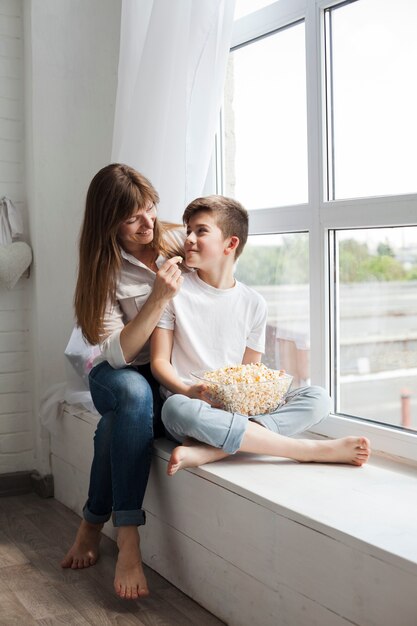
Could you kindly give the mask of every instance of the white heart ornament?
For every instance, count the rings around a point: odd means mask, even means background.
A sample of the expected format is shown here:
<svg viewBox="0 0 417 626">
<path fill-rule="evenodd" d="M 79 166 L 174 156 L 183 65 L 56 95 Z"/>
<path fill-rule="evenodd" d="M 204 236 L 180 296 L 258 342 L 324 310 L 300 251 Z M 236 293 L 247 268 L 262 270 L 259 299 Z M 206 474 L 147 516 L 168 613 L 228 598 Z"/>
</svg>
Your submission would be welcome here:
<svg viewBox="0 0 417 626">
<path fill-rule="evenodd" d="M 32 251 L 30 246 L 24 242 L 15 242 L 5 246 L 0 246 L 0 284 L 5 285 L 8 289 L 12 289 L 17 283 L 20 278 L 30 265 L 32 261 Z"/>
</svg>

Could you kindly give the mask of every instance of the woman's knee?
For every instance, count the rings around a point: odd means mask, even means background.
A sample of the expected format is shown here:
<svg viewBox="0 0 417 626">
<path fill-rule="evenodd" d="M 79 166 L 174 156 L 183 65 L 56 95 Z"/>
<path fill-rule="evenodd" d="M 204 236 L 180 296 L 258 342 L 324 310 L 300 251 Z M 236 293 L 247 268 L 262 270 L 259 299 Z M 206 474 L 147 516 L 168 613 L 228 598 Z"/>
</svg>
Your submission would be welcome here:
<svg viewBox="0 0 417 626">
<path fill-rule="evenodd" d="M 89 377 L 90 389 L 95 406 L 101 414 L 111 410 L 116 412 L 121 409 L 124 411 L 132 411 L 135 413 L 147 413 L 152 414 L 153 406 L 153 399 L 151 387 L 146 379 L 133 368 L 114 369 L 107 363 L 101 364 L 92 370 Z"/>
<path fill-rule="evenodd" d="M 133 370 L 131 370 L 124 376 L 118 379 L 114 387 L 114 391 L 118 399 L 119 405 L 131 409 L 137 409 L 139 412 L 150 409 L 152 413 L 153 401 L 153 397 L 151 388 L 148 382 L 144 377 Z"/>
</svg>

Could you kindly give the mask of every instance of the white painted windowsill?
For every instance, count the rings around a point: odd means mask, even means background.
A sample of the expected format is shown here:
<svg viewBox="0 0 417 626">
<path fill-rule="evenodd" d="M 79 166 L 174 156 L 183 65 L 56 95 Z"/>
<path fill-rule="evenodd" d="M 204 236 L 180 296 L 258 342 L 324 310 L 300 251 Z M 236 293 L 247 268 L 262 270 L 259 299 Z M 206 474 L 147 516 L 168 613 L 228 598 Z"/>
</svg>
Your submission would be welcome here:
<svg viewBox="0 0 417 626">
<path fill-rule="evenodd" d="M 375 456 L 363 467 L 326 464 L 304 464 L 285 459 L 239 453 L 222 461 L 182 471 L 189 471 L 240 496 L 305 526 L 309 527 L 351 547 L 381 559 L 415 575 L 417 571 L 417 468 L 398 463 Z M 154 445 L 154 454 L 165 460 L 169 458 L 173 444 L 165 439 L 158 439 Z M 253 532 L 262 532 L 261 528 Z"/>
<path fill-rule="evenodd" d="M 299 463 L 286 459 L 239 453 L 221 461 L 182 471 L 187 471 L 293 521 L 309 527 L 351 547 L 358 549 L 417 575 L 417 468 L 414 463 L 409 465 L 374 454 L 366 465 L 359 467 L 333 464 Z M 65 413 L 80 424 L 76 431 L 83 435 L 74 460 L 75 465 L 85 465 L 84 470 L 88 471 L 86 460 L 90 457 L 84 447 L 91 442 L 85 442 L 86 432 L 80 428 L 83 422 L 87 422 L 92 433 L 99 417 L 75 405 L 66 405 Z M 174 444 L 166 439 L 157 439 L 154 443 L 154 454 L 167 462 Z M 61 434 L 67 441 L 68 433 L 65 428 Z M 168 480 L 174 481 L 179 479 L 175 476 Z"/>
</svg>

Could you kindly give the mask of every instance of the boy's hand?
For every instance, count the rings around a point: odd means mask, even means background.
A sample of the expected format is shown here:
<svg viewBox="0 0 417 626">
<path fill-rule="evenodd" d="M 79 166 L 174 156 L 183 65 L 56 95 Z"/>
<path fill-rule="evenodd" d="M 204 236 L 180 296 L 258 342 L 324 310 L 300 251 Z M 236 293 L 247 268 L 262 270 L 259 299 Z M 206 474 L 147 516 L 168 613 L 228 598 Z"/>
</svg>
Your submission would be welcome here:
<svg viewBox="0 0 417 626">
<path fill-rule="evenodd" d="M 215 404 L 207 389 L 207 385 L 204 383 L 199 383 L 195 385 L 190 386 L 187 393 L 188 397 L 192 398 L 199 399 L 208 403 L 214 408 L 223 408 L 219 404 Z"/>
<path fill-rule="evenodd" d="M 169 300 L 177 294 L 184 280 L 181 271 L 177 265 L 182 262 L 182 257 L 177 256 L 167 260 L 157 272 L 153 289 L 153 293 L 156 298 L 163 300 Z"/>
<path fill-rule="evenodd" d="M 208 395 L 207 394 L 207 387 L 208 386 L 203 383 L 197 383 L 197 384 L 190 386 L 187 393 L 188 397 L 202 400 L 206 402 L 210 403 L 210 399 Z"/>
</svg>

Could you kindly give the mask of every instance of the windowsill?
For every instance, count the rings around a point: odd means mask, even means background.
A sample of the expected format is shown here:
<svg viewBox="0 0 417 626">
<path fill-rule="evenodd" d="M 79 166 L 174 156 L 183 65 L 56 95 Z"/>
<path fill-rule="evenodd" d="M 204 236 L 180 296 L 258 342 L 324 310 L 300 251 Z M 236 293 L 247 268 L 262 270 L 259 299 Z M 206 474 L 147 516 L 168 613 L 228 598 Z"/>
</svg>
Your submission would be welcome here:
<svg viewBox="0 0 417 626">
<path fill-rule="evenodd" d="M 149 521 L 141 531 L 145 562 L 224 621 L 243 624 L 277 624 L 277 610 L 285 623 L 298 624 L 377 624 L 388 626 L 400 620 L 401 624 L 416 624 L 413 592 L 417 579 L 417 502 L 416 498 L 417 468 L 375 457 L 363 467 L 322 464 L 303 464 L 283 459 L 241 454 L 198 468 L 181 471 L 171 479 L 165 474 L 173 443 L 159 438 L 154 444 L 154 456 L 145 503 Z M 92 454 L 92 437 L 99 417 L 77 407 L 66 405 L 63 414 L 52 429 L 51 453 L 56 499 L 80 514 L 85 501 Z M 114 529 L 107 524 L 104 532 L 114 538 Z"/>
<path fill-rule="evenodd" d="M 288 460 L 256 456 L 242 453 L 218 462 L 187 470 L 203 478 L 276 513 L 367 553 L 415 574 L 417 566 L 417 537 L 415 531 L 417 523 L 417 469 L 376 456 L 363 467 L 323 464 L 303 464 Z M 163 459 L 168 460 L 173 445 L 170 441 L 162 439 L 154 443 L 154 453 Z"/>
<path fill-rule="evenodd" d="M 353 547 L 357 548 L 405 570 L 417 573 L 417 498 L 417 467 L 373 452 L 370 462 L 361 467 L 325 464 L 303 464 L 280 458 L 255 456 L 241 453 L 218 462 L 191 469 L 185 470 L 276 513 Z M 97 423 L 97 416 L 75 405 L 66 405 L 65 412 L 68 417 L 89 424 L 92 433 Z M 159 439 L 154 442 L 154 454 L 167 462 L 174 444 L 165 439 Z M 89 466 L 88 456 L 81 445 L 81 458 L 71 461 L 82 466 L 83 471 L 88 472 Z M 61 435 L 67 441 L 79 431 L 83 436 L 87 433 L 74 425 L 75 429 L 72 436 L 66 428 Z M 361 434 L 351 426 L 344 424 L 350 434 Z M 79 449 L 74 438 L 72 449 Z M 374 448 L 374 436 L 370 435 L 371 440 Z M 336 418 L 334 422 L 345 422 Z M 342 432 L 333 436 L 343 436 Z"/>
</svg>

